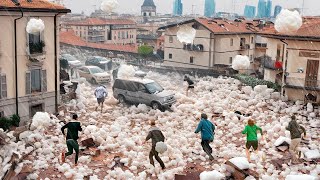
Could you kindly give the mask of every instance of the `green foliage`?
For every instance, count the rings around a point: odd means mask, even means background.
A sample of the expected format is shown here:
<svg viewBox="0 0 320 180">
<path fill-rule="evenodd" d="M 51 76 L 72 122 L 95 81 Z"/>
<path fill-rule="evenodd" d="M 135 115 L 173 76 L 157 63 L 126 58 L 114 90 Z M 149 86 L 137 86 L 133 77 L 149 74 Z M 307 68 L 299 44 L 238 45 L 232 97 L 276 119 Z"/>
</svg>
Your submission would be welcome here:
<svg viewBox="0 0 320 180">
<path fill-rule="evenodd" d="M 14 126 L 18 127 L 20 122 L 20 118 L 19 115 L 14 114 L 14 116 L 13 114 L 10 118 L 11 120 L 11 124 Z"/>
<path fill-rule="evenodd" d="M 9 129 L 11 126 L 15 126 L 18 127 L 20 122 L 20 119 L 19 115 L 14 114 L 14 116 L 13 114 L 10 118 L 2 117 L 0 119 L 0 128 L 1 128 L 5 131 Z"/>
<path fill-rule="evenodd" d="M 275 91 L 279 91 L 281 90 L 281 86 L 279 84 L 268 81 L 255 78 L 247 75 L 239 74 L 234 77 L 234 78 L 239 80 L 243 83 L 247 85 L 252 87 L 253 88 L 258 85 L 267 85 L 268 88 L 271 88 L 275 90 Z"/>
<path fill-rule="evenodd" d="M 45 48 L 45 43 L 42 41 L 38 42 L 40 43 L 29 43 L 30 54 L 38 53 L 42 53 L 43 51 L 44 46 Z"/>
<path fill-rule="evenodd" d="M 152 55 L 153 51 L 153 48 L 149 46 L 145 45 L 143 45 L 138 48 L 138 52 L 142 57 L 146 57 Z"/>
<path fill-rule="evenodd" d="M 69 64 L 67 60 L 65 59 L 60 59 L 60 68 L 63 69 L 68 69 L 69 68 Z"/>
</svg>

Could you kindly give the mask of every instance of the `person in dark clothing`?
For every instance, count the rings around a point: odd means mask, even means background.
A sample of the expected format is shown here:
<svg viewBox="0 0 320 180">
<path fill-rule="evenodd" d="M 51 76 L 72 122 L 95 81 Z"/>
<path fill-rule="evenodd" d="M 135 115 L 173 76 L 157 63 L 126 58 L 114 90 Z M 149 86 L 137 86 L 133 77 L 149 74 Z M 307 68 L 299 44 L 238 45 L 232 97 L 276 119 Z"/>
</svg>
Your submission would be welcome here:
<svg viewBox="0 0 320 180">
<path fill-rule="evenodd" d="M 186 90 L 186 96 L 188 96 L 188 91 L 191 90 L 194 94 L 194 83 L 186 74 L 184 77 L 184 81 L 187 81 L 188 85 L 187 89 Z"/>
<path fill-rule="evenodd" d="M 79 154 L 79 146 L 77 141 L 79 137 L 78 132 L 83 130 L 82 129 L 80 123 L 81 122 L 68 122 L 68 123 L 64 125 L 61 129 L 62 132 L 65 136 L 65 134 L 64 130 L 67 128 L 66 144 L 67 144 L 68 151 L 67 153 L 63 152 L 62 155 L 62 162 L 65 162 L 65 157 L 73 154 L 73 150 L 74 150 L 76 154 L 75 159 L 75 165 L 77 165 Z M 73 120 L 77 120 L 78 118 L 79 117 L 75 114 L 73 114 Z"/>
<path fill-rule="evenodd" d="M 296 117 L 292 115 L 291 120 L 286 128 L 286 130 L 290 131 L 291 139 L 290 148 L 289 146 L 289 151 L 291 155 L 292 164 L 298 164 L 299 162 L 298 154 L 297 149 L 298 148 L 301 141 L 301 134 L 303 133 L 305 137 L 306 135 L 306 131 L 304 127 L 299 125 L 296 121 Z"/>
<path fill-rule="evenodd" d="M 113 80 L 117 79 L 118 75 L 117 76 L 119 69 L 119 67 L 117 68 L 112 71 L 113 79 Z"/>
<path fill-rule="evenodd" d="M 196 128 L 195 133 L 199 133 L 201 130 L 201 140 L 202 138 L 201 144 L 203 149 L 207 154 L 208 155 L 210 160 L 213 160 L 214 158 L 212 155 L 212 148 L 211 148 L 209 143 L 212 142 L 213 142 L 214 136 L 214 132 L 215 128 L 214 124 L 207 119 L 208 118 L 206 114 L 201 114 L 201 119 L 199 124 L 198 125 L 197 130 Z"/>
<path fill-rule="evenodd" d="M 152 164 L 154 167 L 154 161 L 153 156 L 159 162 L 163 170 L 164 168 L 165 170 L 165 166 L 163 162 L 159 156 L 159 154 L 155 149 L 157 142 L 164 142 L 165 138 L 163 134 L 162 133 L 159 128 L 155 127 L 155 122 L 153 119 L 151 122 L 151 129 L 150 129 L 145 142 L 149 140 L 150 139 L 152 139 L 152 148 L 149 154 L 150 164 Z"/>
</svg>

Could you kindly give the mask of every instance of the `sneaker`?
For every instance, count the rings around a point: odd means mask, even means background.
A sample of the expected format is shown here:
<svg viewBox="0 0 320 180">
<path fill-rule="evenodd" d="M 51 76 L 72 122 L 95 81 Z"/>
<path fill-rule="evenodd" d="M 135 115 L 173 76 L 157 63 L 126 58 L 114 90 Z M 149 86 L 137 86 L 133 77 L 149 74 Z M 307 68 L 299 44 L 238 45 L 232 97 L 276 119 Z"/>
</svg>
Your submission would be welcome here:
<svg viewBox="0 0 320 180">
<path fill-rule="evenodd" d="M 65 152 L 62 152 L 61 157 L 62 164 L 63 163 L 65 163 Z"/>
</svg>

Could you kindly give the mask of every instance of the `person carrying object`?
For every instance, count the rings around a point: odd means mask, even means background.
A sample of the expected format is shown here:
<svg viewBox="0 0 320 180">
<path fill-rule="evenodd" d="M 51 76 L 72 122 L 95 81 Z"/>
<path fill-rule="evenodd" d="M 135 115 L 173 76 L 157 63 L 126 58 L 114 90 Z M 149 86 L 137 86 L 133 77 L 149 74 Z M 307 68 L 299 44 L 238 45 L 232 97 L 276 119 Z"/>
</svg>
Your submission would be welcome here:
<svg viewBox="0 0 320 180">
<path fill-rule="evenodd" d="M 306 131 L 304 127 L 300 125 L 296 122 L 296 116 L 292 115 L 294 116 L 291 116 L 291 120 L 286 128 L 286 130 L 290 131 L 291 141 L 290 145 L 289 150 L 291 156 L 291 160 L 292 164 L 298 164 L 299 162 L 298 152 L 297 150 L 301 141 L 301 134 L 304 134 L 304 138 L 306 135 Z"/>
<path fill-rule="evenodd" d="M 195 133 L 197 133 L 201 132 L 201 144 L 203 149 L 207 154 L 208 155 L 210 160 L 214 160 L 214 158 L 212 155 L 212 149 L 210 145 L 210 142 L 213 142 L 214 138 L 214 134 L 215 128 L 214 124 L 208 120 L 208 118 L 206 114 L 201 114 L 201 119 L 199 124 L 198 125 L 196 131 L 195 129 Z"/>
<path fill-rule="evenodd" d="M 70 121 L 62 127 L 61 130 L 64 136 L 65 134 L 65 129 L 67 129 L 66 142 L 68 150 L 68 153 L 62 152 L 61 158 L 63 163 L 65 162 L 65 157 L 73 154 L 73 152 L 74 150 L 76 154 L 75 157 L 75 166 L 77 166 L 78 159 L 79 155 L 79 146 L 77 141 L 79 138 L 78 132 L 82 130 L 80 122 L 77 121 L 78 117 L 77 114 L 73 114 L 71 123 Z"/>
<path fill-rule="evenodd" d="M 153 156 L 160 164 L 162 169 L 165 169 L 165 166 L 163 162 L 159 156 L 159 154 L 156 150 L 156 144 L 159 142 L 164 142 L 165 138 L 160 129 L 155 126 L 155 121 L 153 120 L 152 119 L 150 123 L 151 125 L 151 129 L 150 129 L 148 134 L 144 143 L 150 139 L 152 140 L 152 148 L 149 154 L 150 164 L 152 164 L 154 167 L 154 161 Z"/>
<path fill-rule="evenodd" d="M 257 155 L 258 153 L 258 142 L 257 131 L 260 131 L 261 135 L 261 140 L 263 140 L 263 134 L 262 130 L 259 126 L 255 125 L 255 124 L 254 120 L 250 119 L 248 121 L 248 125 L 246 125 L 244 131 L 243 129 L 242 134 L 246 134 L 247 135 L 246 148 L 246 155 L 249 162 L 250 162 L 250 148 L 252 147 L 256 153 Z"/>
<path fill-rule="evenodd" d="M 106 97 L 108 96 L 108 92 L 107 91 L 106 86 L 105 86 L 101 84 L 95 89 L 94 95 L 96 96 L 98 105 L 95 109 L 95 111 L 97 111 L 99 106 L 101 107 L 101 112 L 102 114 L 103 106 L 104 102 Z"/>
</svg>

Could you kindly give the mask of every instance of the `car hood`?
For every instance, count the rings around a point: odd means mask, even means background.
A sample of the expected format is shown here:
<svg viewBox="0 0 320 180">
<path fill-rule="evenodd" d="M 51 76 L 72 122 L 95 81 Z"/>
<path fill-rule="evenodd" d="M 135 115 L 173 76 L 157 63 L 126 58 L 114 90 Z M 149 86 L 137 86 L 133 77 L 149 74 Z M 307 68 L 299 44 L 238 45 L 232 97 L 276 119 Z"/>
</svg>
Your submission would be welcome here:
<svg viewBox="0 0 320 180">
<path fill-rule="evenodd" d="M 174 93 L 170 91 L 166 90 L 164 90 L 156 94 L 157 96 L 162 97 L 174 96 Z"/>
<path fill-rule="evenodd" d="M 111 76 L 110 75 L 110 74 L 106 72 L 102 72 L 104 73 L 95 73 L 94 76 L 101 77 Z"/>
</svg>

